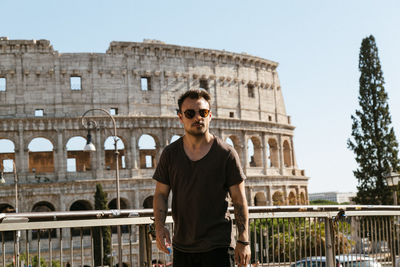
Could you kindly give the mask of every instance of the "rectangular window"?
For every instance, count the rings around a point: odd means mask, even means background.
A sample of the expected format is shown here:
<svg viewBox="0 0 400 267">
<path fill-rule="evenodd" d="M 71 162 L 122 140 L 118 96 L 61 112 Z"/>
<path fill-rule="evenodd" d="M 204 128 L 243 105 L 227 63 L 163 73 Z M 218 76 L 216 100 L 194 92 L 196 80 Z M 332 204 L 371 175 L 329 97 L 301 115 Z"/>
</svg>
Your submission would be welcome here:
<svg viewBox="0 0 400 267">
<path fill-rule="evenodd" d="M 229 112 L 229 117 L 232 118 L 234 117 L 234 112 Z"/>
<path fill-rule="evenodd" d="M 76 172 L 76 159 L 74 158 L 68 158 L 67 161 L 67 172 Z"/>
<path fill-rule="evenodd" d="M 12 173 L 14 169 L 13 164 L 13 160 L 11 159 L 4 159 L 3 162 L 3 169 L 4 173 Z"/>
<path fill-rule="evenodd" d="M 0 77 L 0 91 L 6 91 L 6 78 L 2 77 Z"/>
<path fill-rule="evenodd" d="M 253 98 L 255 97 L 254 89 L 254 85 L 249 84 L 248 87 L 248 97 Z"/>
<path fill-rule="evenodd" d="M 121 163 L 122 169 L 125 169 L 126 167 L 125 156 L 123 156 L 125 155 L 121 156 Z"/>
<path fill-rule="evenodd" d="M 203 89 L 208 91 L 209 88 L 208 81 L 204 79 L 201 79 L 200 82 L 200 89 Z"/>
<path fill-rule="evenodd" d="M 150 91 L 151 89 L 151 78 L 149 77 L 141 77 L 141 90 L 144 91 Z"/>
<path fill-rule="evenodd" d="M 79 76 L 71 76 L 70 79 L 70 89 L 73 90 L 80 90 L 82 89 L 81 84 L 81 77 Z"/>
<path fill-rule="evenodd" d="M 152 168 L 152 157 L 151 155 L 147 155 L 145 156 L 146 162 L 146 168 Z"/>
<path fill-rule="evenodd" d="M 36 109 L 35 112 L 35 117 L 43 117 L 44 115 L 44 110 L 42 109 Z"/>
<path fill-rule="evenodd" d="M 111 108 L 109 112 L 110 112 L 111 115 L 117 115 L 118 113 L 118 108 Z"/>
</svg>

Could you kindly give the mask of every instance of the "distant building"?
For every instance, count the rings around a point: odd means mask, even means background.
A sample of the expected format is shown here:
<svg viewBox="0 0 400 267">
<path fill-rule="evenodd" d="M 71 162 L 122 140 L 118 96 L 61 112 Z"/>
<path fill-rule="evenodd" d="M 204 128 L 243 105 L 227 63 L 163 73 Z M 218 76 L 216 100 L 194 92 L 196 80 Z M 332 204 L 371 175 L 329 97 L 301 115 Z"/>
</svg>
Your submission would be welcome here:
<svg viewBox="0 0 400 267">
<path fill-rule="evenodd" d="M 337 202 L 337 203 L 352 202 L 352 200 L 356 195 L 356 193 L 352 192 L 347 192 L 343 193 L 339 192 L 322 192 L 320 193 L 310 193 L 309 195 L 309 199 L 310 201 L 319 200 L 325 200 Z"/>
</svg>

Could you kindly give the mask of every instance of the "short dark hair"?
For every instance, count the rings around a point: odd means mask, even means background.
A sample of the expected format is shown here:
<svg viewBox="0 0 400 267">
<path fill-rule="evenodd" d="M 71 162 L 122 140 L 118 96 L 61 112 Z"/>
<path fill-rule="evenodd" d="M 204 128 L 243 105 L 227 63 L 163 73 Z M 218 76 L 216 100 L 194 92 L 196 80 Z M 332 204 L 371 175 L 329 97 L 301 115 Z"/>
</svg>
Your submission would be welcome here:
<svg viewBox="0 0 400 267">
<path fill-rule="evenodd" d="M 198 99 L 203 98 L 207 101 L 210 107 L 212 107 L 211 106 L 210 102 L 211 98 L 210 94 L 206 91 L 201 89 L 192 89 L 187 91 L 180 96 L 178 100 L 178 108 L 177 112 L 181 112 L 181 108 L 183 103 L 186 98 L 194 99 Z"/>
</svg>

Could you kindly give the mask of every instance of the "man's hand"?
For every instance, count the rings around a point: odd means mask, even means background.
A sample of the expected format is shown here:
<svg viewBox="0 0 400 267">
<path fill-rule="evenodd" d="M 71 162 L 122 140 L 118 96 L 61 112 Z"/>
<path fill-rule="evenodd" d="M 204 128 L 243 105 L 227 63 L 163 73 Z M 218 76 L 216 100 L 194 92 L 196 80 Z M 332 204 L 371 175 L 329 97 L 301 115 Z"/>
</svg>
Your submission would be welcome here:
<svg viewBox="0 0 400 267">
<path fill-rule="evenodd" d="M 171 245 L 170 235 L 169 230 L 164 227 L 160 227 L 160 229 L 157 229 L 156 227 L 156 237 L 157 245 L 158 249 L 164 252 L 165 253 L 170 254 L 170 250 L 169 252 L 166 245 L 167 244 Z"/>
<path fill-rule="evenodd" d="M 236 244 L 235 253 L 235 262 L 237 263 L 238 267 L 245 266 L 250 263 L 251 253 L 250 246 L 248 245 L 244 245 L 240 243 L 238 243 Z"/>
</svg>

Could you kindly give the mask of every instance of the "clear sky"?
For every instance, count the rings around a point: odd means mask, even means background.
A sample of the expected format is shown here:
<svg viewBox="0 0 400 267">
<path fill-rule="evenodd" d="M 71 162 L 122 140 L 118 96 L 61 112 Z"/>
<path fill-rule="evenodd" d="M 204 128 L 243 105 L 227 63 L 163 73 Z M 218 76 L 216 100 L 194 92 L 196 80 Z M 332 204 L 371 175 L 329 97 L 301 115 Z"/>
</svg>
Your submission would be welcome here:
<svg viewBox="0 0 400 267">
<path fill-rule="evenodd" d="M 6 36 L 10 39 L 48 39 L 58 52 L 105 52 L 111 41 L 132 41 L 139 42 L 145 39 L 157 39 L 170 44 L 225 50 L 233 52 L 242 52 L 279 62 L 278 71 L 288 113 L 292 118 L 292 124 L 296 126 L 294 143 L 298 166 L 310 177 L 309 192 L 337 191 L 345 192 L 356 191 L 357 182 L 351 173 L 356 167 L 353 153 L 347 149 L 346 141 L 350 137 L 351 123 L 350 117 L 358 106 L 358 55 L 362 39 L 371 34 L 375 36 L 383 69 L 394 128 L 399 141 L 400 131 L 400 31 L 400 1 L 394 0 L 346 0 L 329 1 L 313 0 L 284 0 L 274 1 L 270 0 L 168 1 L 125 1 L 77 0 L 61 1 L 1 0 L 0 36 Z"/>
</svg>

